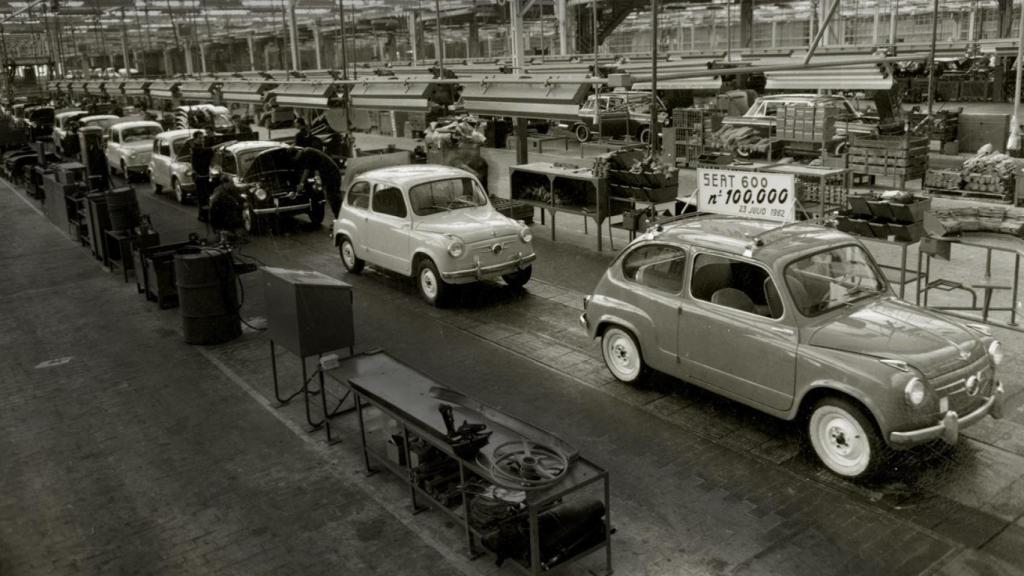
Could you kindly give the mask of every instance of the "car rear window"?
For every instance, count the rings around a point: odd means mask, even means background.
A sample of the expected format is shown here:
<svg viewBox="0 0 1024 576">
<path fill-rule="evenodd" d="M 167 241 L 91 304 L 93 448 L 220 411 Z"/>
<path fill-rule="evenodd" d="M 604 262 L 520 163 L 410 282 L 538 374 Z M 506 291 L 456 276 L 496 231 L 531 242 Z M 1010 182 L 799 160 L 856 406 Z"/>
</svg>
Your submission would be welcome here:
<svg viewBox="0 0 1024 576">
<path fill-rule="evenodd" d="M 677 293 L 683 289 L 686 259 L 686 252 L 678 247 L 657 244 L 641 246 L 635 249 L 624 258 L 622 263 L 623 275 L 627 280 L 661 291 Z"/>
</svg>

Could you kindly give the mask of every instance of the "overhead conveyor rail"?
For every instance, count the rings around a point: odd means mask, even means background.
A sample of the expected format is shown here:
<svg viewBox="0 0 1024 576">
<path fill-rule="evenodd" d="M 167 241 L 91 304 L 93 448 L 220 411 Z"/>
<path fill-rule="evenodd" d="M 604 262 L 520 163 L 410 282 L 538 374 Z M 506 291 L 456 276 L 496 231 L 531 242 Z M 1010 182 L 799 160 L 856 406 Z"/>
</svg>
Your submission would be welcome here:
<svg viewBox="0 0 1024 576">
<path fill-rule="evenodd" d="M 517 83 L 502 81 L 508 79 L 498 78 L 482 79 L 478 82 L 468 82 L 463 85 L 462 98 L 466 111 L 477 114 L 491 116 L 506 116 L 522 118 L 540 118 L 574 120 L 579 117 L 579 106 L 585 99 L 590 87 L 589 78 L 581 77 L 574 81 L 566 79 L 557 84 L 525 83 L 521 82 Z M 510 79 L 523 80 L 532 78 L 529 76 L 515 76 Z"/>
<path fill-rule="evenodd" d="M 203 81 L 182 82 L 178 88 L 179 94 L 183 100 L 202 102 L 200 103 L 214 102 L 218 99 L 218 95 L 220 88 L 220 83 L 207 80 Z"/>
<path fill-rule="evenodd" d="M 350 100 L 352 108 L 359 109 L 404 111 L 413 112 L 424 112 L 429 110 L 430 104 L 429 96 L 432 90 L 431 82 L 417 78 L 411 79 L 400 79 L 394 78 L 366 80 L 360 83 L 353 84 L 350 88 Z"/>
<path fill-rule="evenodd" d="M 222 84 L 221 89 L 221 98 L 223 103 L 228 104 L 258 104 L 263 102 L 267 93 L 278 85 L 270 82 L 229 81 Z"/>
<path fill-rule="evenodd" d="M 313 109 L 323 109 L 336 108 L 342 106 L 342 98 L 337 86 L 331 83 L 315 83 L 298 81 L 298 82 L 282 83 L 267 93 L 273 102 L 280 106 L 286 106 Z"/>
</svg>

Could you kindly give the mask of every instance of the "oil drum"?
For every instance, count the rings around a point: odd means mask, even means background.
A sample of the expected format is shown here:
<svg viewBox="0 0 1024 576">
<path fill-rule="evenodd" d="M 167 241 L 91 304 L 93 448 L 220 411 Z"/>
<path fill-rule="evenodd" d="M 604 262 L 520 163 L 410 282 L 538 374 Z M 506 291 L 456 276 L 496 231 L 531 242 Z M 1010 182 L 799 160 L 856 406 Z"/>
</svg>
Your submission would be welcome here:
<svg viewBox="0 0 1024 576">
<path fill-rule="evenodd" d="M 191 247 L 180 250 L 175 254 L 174 265 L 179 304 L 182 316 L 185 342 L 192 344 L 216 344 L 233 340 L 241 335 L 237 281 L 230 253 L 224 250 L 206 247 Z"/>
<path fill-rule="evenodd" d="M 112 230 L 126 230 L 134 228 L 139 219 L 139 209 L 135 192 L 133 188 L 129 187 L 125 187 L 112 190 L 107 193 L 107 201 L 109 217 Z"/>
</svg>

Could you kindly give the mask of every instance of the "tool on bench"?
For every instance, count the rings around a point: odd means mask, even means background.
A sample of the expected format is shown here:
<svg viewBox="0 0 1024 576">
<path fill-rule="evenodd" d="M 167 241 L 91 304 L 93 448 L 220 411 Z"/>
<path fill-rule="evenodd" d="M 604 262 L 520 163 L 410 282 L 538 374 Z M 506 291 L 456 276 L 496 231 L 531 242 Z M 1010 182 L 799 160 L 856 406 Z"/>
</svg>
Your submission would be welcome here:
<svg viewBox="0 0 1024 576">
<path fill-rule="evenodd" d="M 478 452 L 480 448 L 488 443 L 491 433 L 485 424 L 464 422 L 456 430 L 452 405 L 442 404 L 439 408 L 446 430 L 446 439 L 458 456 L 464 459 L 472 458 Z"/>
</svg>

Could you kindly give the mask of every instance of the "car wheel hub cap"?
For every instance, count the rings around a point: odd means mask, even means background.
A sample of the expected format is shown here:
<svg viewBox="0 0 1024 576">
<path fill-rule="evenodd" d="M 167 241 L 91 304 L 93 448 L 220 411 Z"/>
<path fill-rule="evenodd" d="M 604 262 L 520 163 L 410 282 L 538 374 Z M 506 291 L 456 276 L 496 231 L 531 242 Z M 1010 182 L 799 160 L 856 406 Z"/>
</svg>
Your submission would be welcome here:
<svg viewBox="0 0 1024 576">
<path fill-rule="evenodd" d="M 351 267 L 354 263 L 354 257 L 353 250 L 350 244 L 346 243 L 343 246 L 343 254 L 344 260 L 347 265 Z"/>
<path fill-rule="evenodd" d="M 846 415 L 831 413 L 824 417 L 818 429 L 820 442 L 825 457 L 833 464 L 845 469 L 859 469 L 863 467 L 869 456 L 869 449 L 865 442 L 863 433 L 858 425 L 850 420 Z"/>
<path fill-rule="evenodd" d="M 429 270 L 425 270 L 421 276 L 421 285 L 423 290 L 426 295 L 432 298 L 436 295 L 436 282 L 432 272 Z"/>
<path fill-rule="evenodd" d="M 627 342 L 622 335 L 615 335 L 609 343 L 609 358 L 612 369 L 624 377 L 631 378 L 638 369 L 638 364 L 636 355 L 631 342 Z"/>
</svg>

